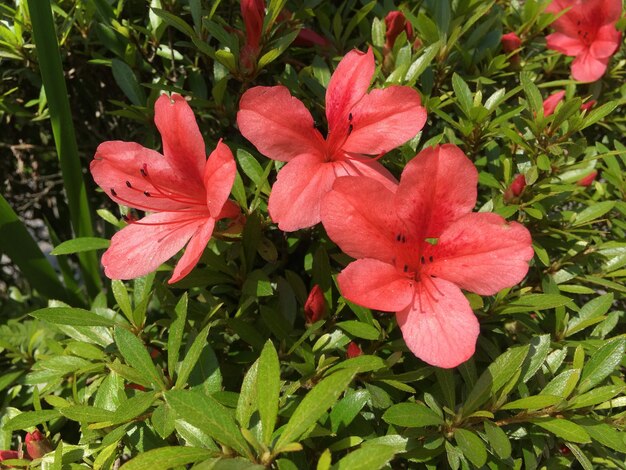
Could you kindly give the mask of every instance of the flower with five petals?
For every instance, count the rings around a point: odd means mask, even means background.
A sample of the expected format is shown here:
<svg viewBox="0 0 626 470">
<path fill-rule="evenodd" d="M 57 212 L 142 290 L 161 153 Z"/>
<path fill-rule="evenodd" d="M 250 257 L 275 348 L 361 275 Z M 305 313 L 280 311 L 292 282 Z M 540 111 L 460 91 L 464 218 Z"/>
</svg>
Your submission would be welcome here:
<svg viewBox="0 0 626 470">
<path fill-rule="evenodd" d="M 447 144 L 439 147 L 425 149 L 406 165 L 395 193 L 373 179 L 359 177 L 340 177 L 324 199 L 322 206 L 322 221 L 330 238 L 347 254 L 355 258 L 338 276 L 339 288 L 346 299 L 368 308 L 394 312 L 408 347 L 419 358 L 438 367 L 451 368 L 467 360 L 474 353 L 479 324 L 461 288 L 482 295 L 492 295 L 521 281 L 528 271 L 528 262 L 533 256 L 530 232 L 518 222 L 508 223 L 496 213 L 471 213 L 476 202 L 478 174 L 473 164 L 457 146 Z M 376 205 L 364 195 L 375 195 Z"/>
<path fill-rule="evenodd" d="M 392 86 L 367 92 L 376 69 L 372 49 L 364 53 L 354 50 L 346 54 L 331 77 L 326 94 L 326 115 L 328 123 L 328 134 L 325 140 L 315 126 L 313 118 L 302 102 L 292 96 L 285 86 L 255 87 L 245 92 L 241 99 L 237 120 L 240 131 L 260 152 L 269 158 L 287 163 L 279 172 L 270 196 L 268 208 L 271 217 L 283 231 L 292 231 L 316 225 L 320 220 L 320 206 L 322 198 L 331 188 L 338 176 L 368 176 L 377 180 L 386 188 L 394 188 L 397 181 L 380 163 L 368 156 L 380 156 L 414 137 L 425 124 L 426 114 L 417 91 L 406 86 Z"/>
<path fill-rule="evenodd" d="M 155 104 L 155 123 L 163 139 L 163 155 L 134 142 L 110 141 L 100 144 L 90 167 L 94 180 L 116 203 L 151 213 L 139 220 L 135 220 L 112 237 L 111 244 L 102 257 L 105 274 L 111 279 L 131 279 L 145 275 L 153 271 L 187 245 L 186 251 L 177 263 L 169 283 L 177 282 L 188 274 L 198 262 L 212 234 L 217 221 L 226 217 L 235 218 L 239 213 L 238 207 L 228 199 L 236 173 L 235 161 L 229 148 L 220 141 L 207 160 L 204 141 L 190 107 L 181 95 L 160 96 Z"/>
</svg>

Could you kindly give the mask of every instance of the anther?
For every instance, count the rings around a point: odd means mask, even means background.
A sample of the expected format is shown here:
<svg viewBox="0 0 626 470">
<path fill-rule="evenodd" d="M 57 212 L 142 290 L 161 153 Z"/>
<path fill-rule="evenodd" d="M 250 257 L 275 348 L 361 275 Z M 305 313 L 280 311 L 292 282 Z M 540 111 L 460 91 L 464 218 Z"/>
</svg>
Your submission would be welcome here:
<svg viewBox="0 0 626 470">
<path fill-rule="evenodd" d="M 353 117 L 352 113 L 349 113 L 348 119 L 350 120 L 348 121 L 352 121 Z"/>
<path fill-rule="evenodd" d="M 148 175 L 147 165 L 145 163 L 142 168 L 140 170 L 141 174 L 143 177 L 147 177 Z"/>
<path fill-rule="evenodd" d="M 127 187 L 130 188 L 132 187 L 131 183 L 128 181 L 125 182 Z"/>
<path fill-rule="evenodd" d="M 116 191 L 112 188 L 111 187 L 110 191 L 113 196 L 117 196 L 117 195 Z"/>
<path fill-rule="evenodd" d="M 151 195 L 148 191 L 144 191 L 144 195 L 147 197 L 150 197 Z"/>
<path fill-rule="evenodd" d="M 348 135 L 350 135 L 353 129 L 353 125 L 351 123 L 348 128 Z"/>
</svg>

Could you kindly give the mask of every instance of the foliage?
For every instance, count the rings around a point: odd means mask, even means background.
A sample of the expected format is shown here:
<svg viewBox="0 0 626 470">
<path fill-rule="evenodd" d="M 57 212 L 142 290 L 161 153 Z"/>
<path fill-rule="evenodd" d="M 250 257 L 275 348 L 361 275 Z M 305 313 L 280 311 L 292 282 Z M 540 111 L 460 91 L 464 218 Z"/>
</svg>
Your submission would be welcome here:
<svg viewBox="0 0 626 470">
<path fill-rule="evenodd" d="M 126 282 L 93 279 L 89 260 L 124 223 L 116 206 L 96 191 L 88 176 L 82 202 L 73 192 L 82 185 L 83 174 L 63 171 L 63 182 L 45 186 L 66 165 L 59 140 L 49 123 L 59 122 L 45 82 L 51 66 L 41 56 L 49 53 L 38 37 L 36 17 L 48 2 L 11 2 L 0 6 L 0 115 L 7 158 L 1 163 L 5 178 L 0 212 L 0 249 L 19 269 L 1 273 L 7 295 L 0 294 L 0 449 L 19 449 L 26 431 L 44 430 L 55 450 L 36 460 L 12 460 L 14 467 L 121 469 L 150 468 L 317 469 L 432 468 L 571 468 L 626 468 L 625 298 L 626 260 L 626 61 L 624 39 L 602 80 L 585 85 L 570 79 L 569 59 L 546 49 L 544 38 L 554 17 L 544 13 L 547 1 L 429 0 L 392 5 L 390 1 L 285 2 L 293 15 L 281 15 L 285 1 L 269 0 L 257 67 L 243 67 L 239 54 L 246 40 L 238 2 L 171 1 L 127 2 L 61 0 L 53 3 L 53 19 L 68 90 L 67 103 L 75 127 L 76 163 L 86 170 L 98 143 L 107 140 L 136 141 L 152 149 L 160 146 L 153 120 L 154 102 L 163 90 L 188 96 L 209 149 L 222 137 L 236 155 L 238 174 L 231 194 L 247 216 L 243 232 L 211 240 L 196 270 L 180 282 L 168 287 L 171 263 L 152 275 Z M 291 233 L 280 232 L 267 213 L 267 201 L 279 164 L 264 157 L 236 131 L 236 113 L 241 95 L 251 86 L 283 84 L 323 123 L 325 87 L 339 60 L 352 48 L 364 49 L 371 44 L 378 64 L 375 86 L 397 84 L 417 87 L 428 112 L 427 124 L 418 136 L 380 160 L 396 177 L 420 149 L 440 143 L 455 143 L 473 160 L 479 172 L 478 207 L 524 224 L 532 234 L 535 255 L 525 282 L 489 298 L 466 294 L 482 326 L 475 356 L 461 366 L 447 370 L 426 365 L 408 351 L 393 315 L 359 307 L 342 298 L 336 284 L 337 273 L 350 262 L 319 227 Z M 385 51 L 385 14 L 399 7 L 421 44 L 400 33 L 391 50 Z M 329 309 L 325 317 L 307 323 L 304 313 L 308 292 L 318 284 Z M 302 47 L 293 42 L 302 25 L 331 40 L 328 46 Z M 515 30 L 523 40 L 521 50 L 502 52 L 500 35 Z M 545 116 L 542 100 L 561 88 L 567 92 L 553 114 Z M 514 197 L 504 195 L 517 174 L 524 174 L 526 186 Z M 79 218 L 90 216 L 87 199 L 98 212 L 93 227 L 78 229 Z M 44 234 L 27 239 L 31 220 L 44 221 Z M 54 245 L 54 256 L 43 257 L 40 246 L 45 237 Z M 57 101 L 65 102 L 59 75 L 52 79 Z M 364 354 L 347 358 L 346 348 L 354 341 Z M 576 183 L 593 171 L 599 175 L 587 186 Z M 598 101 L 589 111 L 580 109 L 588 97 Z M 24 194 L 37 194 L 34 204 L 25 204 Z"/>
</svg>

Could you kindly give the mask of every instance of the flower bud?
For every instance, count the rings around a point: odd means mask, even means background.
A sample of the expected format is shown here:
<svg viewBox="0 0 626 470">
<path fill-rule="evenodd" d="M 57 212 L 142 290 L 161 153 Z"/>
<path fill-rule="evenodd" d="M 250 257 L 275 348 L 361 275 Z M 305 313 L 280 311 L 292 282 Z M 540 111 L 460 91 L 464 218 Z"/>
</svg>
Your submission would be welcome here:
<svg viewBox="0 0 626 470">
<path fill-rule="evenodd" d="M 350 342 L 346 350 L 346 354 L 347 358 L 352 358 L 360 356 L 364 353 L 363 352 L 360 347 L 356 343 L 352 341 L 353 342 Z"/>
<path fill-rule="evenodd" d="M 396 39 L 402 31 L 406 31 L 407 37 L 410 41 L 413 36 L 413 30 L 411 24 L 406 21 L 404 14 L 400 11 L 390 11 L 385 18 L 386 28 L 386 36 L 385 48 L 388 50 L 392 50 Z"/>
<path fill-rule="evenodd" d="M 565 95 L 565 91 L 561 90 L 552 94 L 547 98 L 543 102 L 543 107 L 544 117 L 547 117 L 553 114 L 557 106 L 563 99 Z"/>
<path fill-rule="evenodd" d="M 327 309 L 324 297 L 320 287 L 316 284 L 311 290 L 304 307 L 306 322 L 310 324 L 314 323 L 324 317 Z"/>
<path fill-rule="evenodd" d="M 53 450 L 52 446 L 50 442 L 43 433 L 42 433 L 37 429 L 31 433 L 28 433 L 25 438 L 25 443 L 28 456 L 32 459 L 36 459 L 42 457 Z"/>
<path fill-rule="evenodd" d="M 595 100 L 591 99 L 581 105 L 580 110 L 583 111 L 587 111 L 587 112 L 598 102 Z"/>
<path fill-rule="evenodd" d="M 597 170 L 594 170 L 591 172 L 586 176 L 577 181 L 576 185 L 587 187 L 591 185 L 595 179 L 598 173 Z"/>
<path fill-rule="evenodd" d="M 19 453 L 18 451 L 10 450 L 0 450 L 0 462 L 7 460 L 19 459 L 20 458 Z M 0 468 L 3 468 L 1 464 Z"/>
<path fill-rule="evenodd" d="M 505 52 L 512 52 L 520 48 L 522 44 L 522 42 L 518 35 L 514 31 L 506 34 L 502 35 L 501 39 L 501 43 L 502 47 Z"/>
<path fill-rule="evenodd" d="M 526 185 L 525 175 L 519 173 L 514 179 L 505 192 L 503 197 L 506 202 L 510 202 L 514 199 L 520 196 L 524 189 Z"/>
</svg>

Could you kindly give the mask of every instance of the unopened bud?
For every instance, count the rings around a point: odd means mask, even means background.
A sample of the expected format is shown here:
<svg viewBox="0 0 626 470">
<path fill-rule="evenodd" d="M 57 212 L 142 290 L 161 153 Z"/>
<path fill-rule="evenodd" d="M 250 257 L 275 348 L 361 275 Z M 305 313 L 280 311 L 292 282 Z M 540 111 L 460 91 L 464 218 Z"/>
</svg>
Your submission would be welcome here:
<svg viewBox="0 0 626 470">
<path fill-rule="evenodd" d="M 25 443 L 28 456 L 32 459 L 36 459 L 42 457 L 53 450 L 52 446 L 50 442 L 43 433 L 42 433 L 37 429 L 32 432 L 27 434 L 25 438 Z"/>
<path fill-rule="evenodd" d="M 543 107 L 544 117 L 547 117 L 553 114 L 557 106 L 563 99 L 565 95 L 565 90 L 560 91 L 556 92 L 551 95 L 543 101 Z"/>
<path fill-rule="evenodd" d="M 402 31 L 406 31 L 407 38 L 411 40 L 413 36 L 413 30 L 411 24 L 406 19 L 404 15 L 401 11 L 390 11 L 385 18 L 386 30 L 385 40 L 386 38 L 385 47 L 389 50 L 393 49 L 393 47 L 397 38 Z"/>
<path fill-rule="evenodd" d="M 360 356 L 364 353 L 363 352 L 359 346 L 354 342 L 350 342 L 346 350 L 346 354 L 347 358 L 352 358 Z"/>
<path fill-rule="evenodd" d="M 598 173 L 596 170 L 594 170 L 591 172 L 586 176 L 577 181 L 577 185 L 586 187 L 591 185 L 594 181 Z"/>
<path fill-rule="evenodd" d="M 503 197 L 506 202 L 510 202 L 521 195 L 526 185 L 525 175 L 519 173 L 514 179 L 505 192 Z"/>
<path fill-rule="evenodd" d="M 324 297 L 320 287 L 316 284 L 311 290 L 304 307 L 306 322 L 312 324 L 324 317 L 327 309 Z"/>
<path fill-rule="evenodd" d="M 505 52 L 512 52 L 520 48 L 522 44 L 522 42 L 518 35 L 514 31 L 506 34 L 502 35 L 501 40 L 502 47 Z"/>
</svg>

